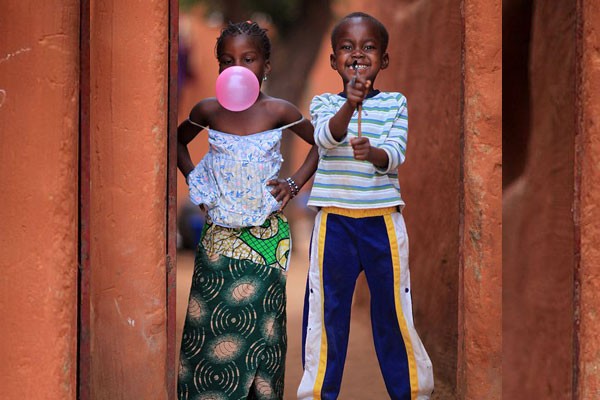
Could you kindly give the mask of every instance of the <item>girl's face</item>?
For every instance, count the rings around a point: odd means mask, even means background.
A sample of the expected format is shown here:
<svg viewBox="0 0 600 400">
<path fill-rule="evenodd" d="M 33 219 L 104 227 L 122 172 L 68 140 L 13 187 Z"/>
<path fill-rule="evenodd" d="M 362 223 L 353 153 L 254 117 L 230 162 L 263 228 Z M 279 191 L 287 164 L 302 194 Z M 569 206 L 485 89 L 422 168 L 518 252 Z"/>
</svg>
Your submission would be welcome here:
<svg viewBox="0 0 600 400">
<path fill-rule="evenodd" d="M 270 72 L 271 68 L 269 60 L 265 60 L 263 52 L 259 45 L 257 40 L 245 34 L 241 34 L 233 36 L 228 36 L 223 39 L 222 53 L 218 54 L 219 72 L 220 73 L 227 68 L 233 66 L 242 66 L 248 68 L 254 73 L 261 84 L 264 76 Z"/>
<path fill-rule="evenodd" d="M 373 23 L 363 18 L 357 17 L 349 20 L 341 26 L 334 40 L 335 45 L 334 49 L 334 53 L 330 55 L 330 60 L 331 66 L 343 78 L 344 86 L 357 74 L 361 77 L 374 83 L 376 76 L 381 69 L 387 68 L 389 61 L 388 54 L 383 52 L 382 44 L 380 35 Z M 352 67 L 356 61 L 357 71 Z"/>
</svg>

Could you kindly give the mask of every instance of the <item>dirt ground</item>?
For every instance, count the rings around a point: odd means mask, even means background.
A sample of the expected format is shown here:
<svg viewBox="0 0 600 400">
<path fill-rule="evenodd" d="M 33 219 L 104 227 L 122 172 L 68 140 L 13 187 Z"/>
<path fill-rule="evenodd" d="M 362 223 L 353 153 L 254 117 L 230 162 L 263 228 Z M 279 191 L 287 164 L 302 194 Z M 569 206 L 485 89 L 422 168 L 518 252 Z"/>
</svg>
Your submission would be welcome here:
<svg viewBox="0 0 600 400">
<path fill-rule="evenodd" d="M 373 344 L 367 298 L 356 295 L 352 311 L 352 318 L 348 352 L 339 399 L 346 400 L 369 400 L 390 398 L 387 394 L 378 364 Z M 312 226 L 312 218 L 303 220 L 296 220 L 291 224 L 293 245 L 292 256 L 287 283 L 287 299 L 288 349 L 286 365 L 285 393 L 284 400 L 296 399 L 296 390 L 300 382 L 302 372 L 301 359 L 301 334 L 302 312 L 308 262 L 308 253 L 310 233 Z M 189 251 L 179 251 L 177 257 L 177 343 L 180 342 L 193 268 L 194 254 Z M 439 396 L 440 392 L 436 386 L 436 399 L 449 398 Z M 366 287 L 360 276 L 358 287 Z"/>
</svg>

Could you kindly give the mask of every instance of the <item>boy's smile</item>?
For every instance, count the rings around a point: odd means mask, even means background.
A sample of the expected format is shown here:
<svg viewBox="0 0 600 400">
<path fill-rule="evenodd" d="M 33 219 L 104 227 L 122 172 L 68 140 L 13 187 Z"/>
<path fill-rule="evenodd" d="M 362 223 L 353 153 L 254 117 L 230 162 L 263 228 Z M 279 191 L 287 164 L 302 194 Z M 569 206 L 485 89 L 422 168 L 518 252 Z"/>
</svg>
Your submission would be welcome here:
<svg viewBox="0 0 600 400">
<path fill-rule="evenodd" d="M 344 82 L 344 86 L 358 74 L 362 78 L 366 80 L 370 80 L 373 84 L 378 73 L 382 69 L 387 68 L 389 61 L 389 57 L 382 44 L 380 34 L 372 22 L 360 17 L 355 17 L 341 25 L 334 39 L 334 53 L 330 55 L 330 59 L 331 67 L 338 72 Z"/>
</svg>

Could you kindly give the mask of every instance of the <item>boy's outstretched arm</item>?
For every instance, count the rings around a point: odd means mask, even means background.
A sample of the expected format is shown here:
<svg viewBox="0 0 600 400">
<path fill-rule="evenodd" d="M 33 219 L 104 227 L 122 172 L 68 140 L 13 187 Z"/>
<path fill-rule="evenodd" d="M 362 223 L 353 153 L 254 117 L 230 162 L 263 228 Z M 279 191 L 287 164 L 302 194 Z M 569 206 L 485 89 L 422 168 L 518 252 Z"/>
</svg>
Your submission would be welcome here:
<svg viewBox="0 0 600 400">
<path fill-rule="evenodd" d="M 334 139 L 339 142 L 346 136 L 348 125 L 352 117 L 354 112 L 358 106 L 365 98 L 369 91 L 371 85 L 371 81 L 366 81 L 362 78 L 358 77 L 356 79 L 346 84 L 346 101 L 343 105 L 329 121 L 329 129 Z"/>
<path fill-rule="evenodd" d="M 347 100 L 334 116 L 329 120 L 329 129 L 333 137 L 336 141 L 341 142 L 347 133 L 347 128 L 355 109 L 348 100 Z"/>
</svg>

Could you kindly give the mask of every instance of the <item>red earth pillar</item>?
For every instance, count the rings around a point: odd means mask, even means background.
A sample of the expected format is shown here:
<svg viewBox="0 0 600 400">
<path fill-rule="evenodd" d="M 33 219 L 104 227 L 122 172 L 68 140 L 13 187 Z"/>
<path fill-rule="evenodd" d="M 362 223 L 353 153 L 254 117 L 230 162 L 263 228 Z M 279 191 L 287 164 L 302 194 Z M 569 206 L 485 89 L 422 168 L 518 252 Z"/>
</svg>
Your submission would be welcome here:
<svg viewBox="0 0 600 400">
<path fill-rule="evenodd" d="M 600 203 L 600 99 L 599 29 L 597 23 L 600 19 L 600 3 L 582 0 L 578 2 L 578 19 L 579 23 L 578 40 L 579 45 L 578 114 L 578 133 L 576 137 L 576 161 L 575 165 L 576 183 L 575 212 L 576 234 L 579 248 L 575 278 L 576 285 L 575 310 L 575 378 L 574 399 L 589 400 L 600 398 L 600 339 L 598 315 L 600 308 L 600 271 L 598 267 L 600 260 L 600 225 L 600 211 L 598 207 Z"/>
<path fill-rule="evenodd" d="M 577 50 L 576 48 L 576 1 L 563 1 L 558 3 L 540 2 L 533 7 L 528 65 L 526 71 L 528 84 L 519 83 L 515 86 L 514 79 L 507 79 L 504 83 L 511 88 L 503 93 L 511 93 L 505 101 L 522 105 L 511 109 L 512 113 L 521 112 L 530 114 L 527 119 L 518 123 L 516 128 L 506 127 L 504 135 L 522 135 L 521 129 L 527 130 L 527 151 L 525 160 L 514 159 L 522 154 L 522 149 L 504 148 L 504 162 L 525 165 L 522 173 L 503 192 L 503 395 L 507 398 L 571 399 L 573 394 L 573 310 L 574 298 L 573 283 L 575 264 L 575 232 L 573 219 L 575 136 L 577 130 L 576 81 Z"/>
<path fill-rule="evenodd" d="M 169 2 L 164 0 L 138 1 L 117 1 L 96 0 L 91 3 L 90 52 L 91 99 L 90 106 L 91 155 L 90 256 L 91 273 L 90 280 L 91 314 L 90 319 L 90 341 L 91 399 L 168 399 L 167 375 L 174 366 L 167 365 L 166 286 L 167 139 Z"/>
<path fill-rule="evenodd" d="M 53 0 L 41 2 L 7 0 L 2 2 L 0 17 L 0 157 L 2 164 L 0 171 L 0 246 L 2 250 L 0 288 L 0 355 L 2 359 L 0 370 L 0 399 L 41 399 L 62 400 L 75 399 L 77 364 L 78 176 L 79 64 L 79 1 Z"/>
<path fill-rule="evenodd" d="M 458 391 L 460 399 L 500 399 L 502 395 L 502 219 L 501 211 L 502 203 L 501 177 L 502 173 L 501 118 L 502 82 L 501 1 L 464 0 L 463 5 L 464 30 L 463 55 L 464 94 L 463 101 L 463 161 L 461 242 L 460 247 L 461 265 L 459 285 L 459 306 Z"/>
</svg>

